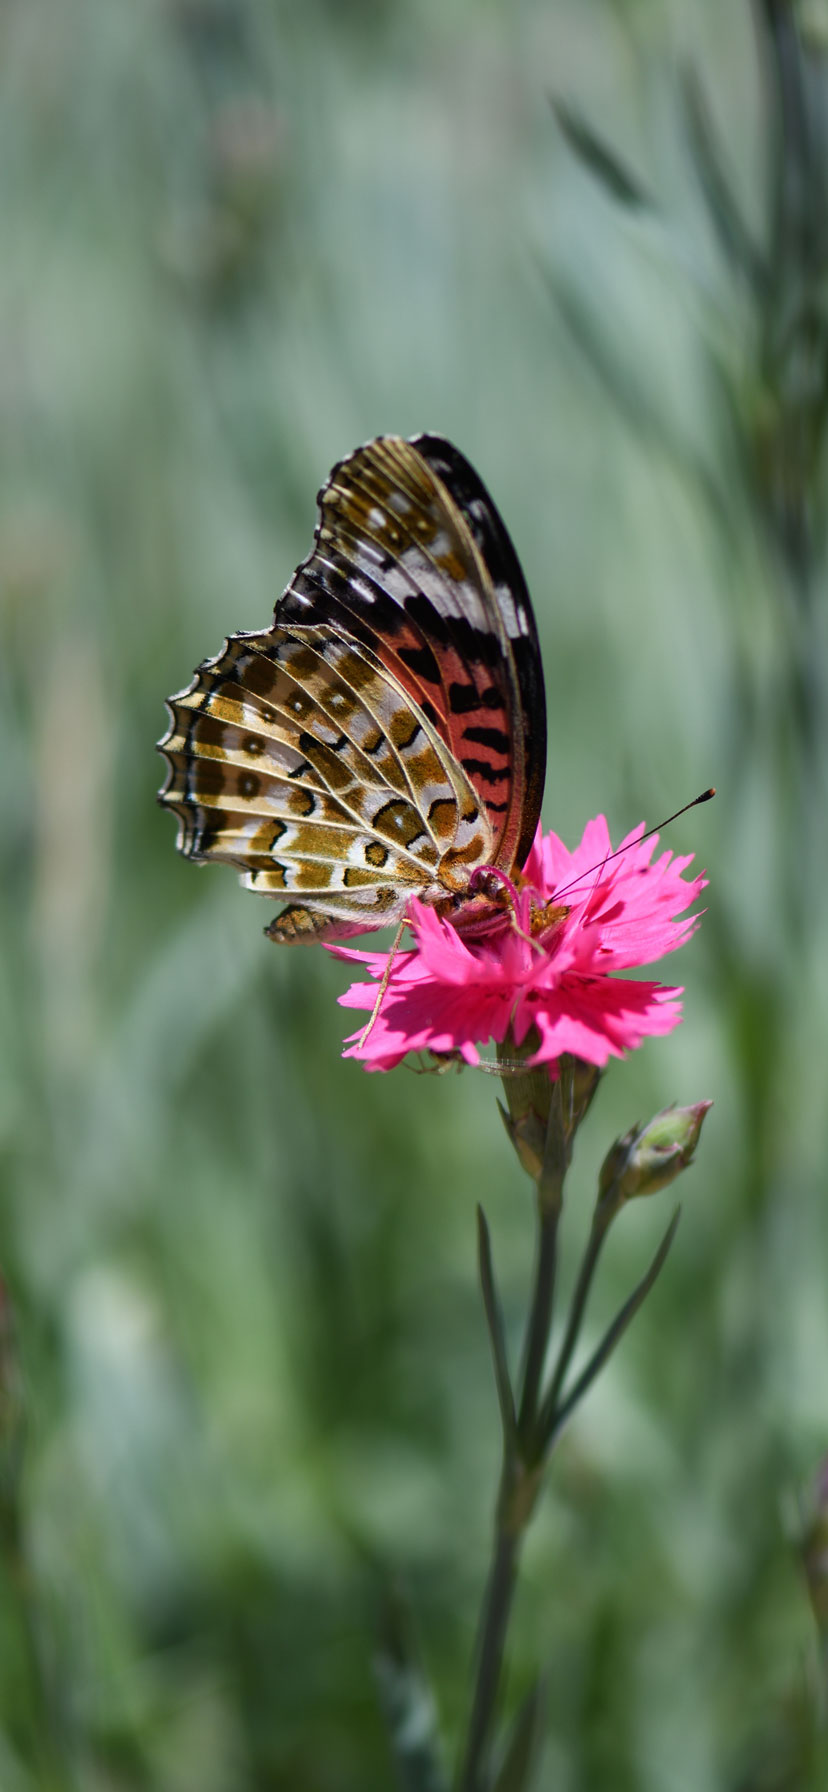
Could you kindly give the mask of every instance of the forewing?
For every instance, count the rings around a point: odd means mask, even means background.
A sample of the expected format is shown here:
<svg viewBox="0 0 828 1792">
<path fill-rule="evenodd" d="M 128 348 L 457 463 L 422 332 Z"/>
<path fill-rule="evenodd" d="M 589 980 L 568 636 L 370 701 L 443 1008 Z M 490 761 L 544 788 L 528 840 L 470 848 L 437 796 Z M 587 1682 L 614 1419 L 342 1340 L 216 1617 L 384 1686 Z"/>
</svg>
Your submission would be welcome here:
<svg viewBox="0 0 828 1792">
<path fill-rule="evenodd" d="M 385 667 L 435 729 L 476 792 L 491 832 L 491 860 L 510 871 L 523 865 L 539 820 L 546 760 L 546 719 L 541 663 L 532 608 L 514 548 L 497 509 L 469 463 L 443 437 L 423 435 L 410 442 L 387 436 L 364 446 L 336 466 L 319 496 L 320 515 L 313 552 L 298 570 L 276 610 L 276 622 L 297 634 L 317 626 L 352 640 L 368 661 Z"/>
</svg>

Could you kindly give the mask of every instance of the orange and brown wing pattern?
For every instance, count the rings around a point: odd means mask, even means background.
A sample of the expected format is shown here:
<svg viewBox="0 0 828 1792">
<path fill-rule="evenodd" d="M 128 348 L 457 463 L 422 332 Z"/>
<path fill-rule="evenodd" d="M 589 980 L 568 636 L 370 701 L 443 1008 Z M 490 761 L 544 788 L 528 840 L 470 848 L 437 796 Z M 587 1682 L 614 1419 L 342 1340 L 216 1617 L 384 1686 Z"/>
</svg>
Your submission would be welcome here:
<svg viewBox="0 0 828 1792">
<path fill-rule="evenodd" d="M 437 729 L 476 790 L 493 834 L 493 861 L 510 871 L 523 865 L 539 819 L 546 762 L 546 716 L 541 664 L 534 616 L 517 557 L 499 513 L 472 467 L 446 439 L 426 434 L 409 441 L 387 436 L 360 448 L 336 466 L 319 496 L 320 517 L 314 549 L 277 605 L 276 622 L 297 631 L 316 624 L 350 636 L 391 671 Z"/>
</svg>

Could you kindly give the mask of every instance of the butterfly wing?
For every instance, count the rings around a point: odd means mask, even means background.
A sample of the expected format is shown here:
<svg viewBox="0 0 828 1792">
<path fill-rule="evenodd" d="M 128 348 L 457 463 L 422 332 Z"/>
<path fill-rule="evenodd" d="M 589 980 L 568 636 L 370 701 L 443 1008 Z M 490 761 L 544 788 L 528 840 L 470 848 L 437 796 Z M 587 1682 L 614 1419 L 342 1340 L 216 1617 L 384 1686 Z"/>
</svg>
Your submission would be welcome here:
<svg viewBox="0 0 828 1792">
<path fill-rule="evenodd" d="M 189 688 L 169 700 L 171 727 L 159 745 L 170 767 L 160 799 L 179 816 L 179 848 L 194 859 L 232 862 L 248 886 L 266 894 L 299 896 L 268 930 L 278 940 L 341 937 L 401 919 L 413 894 L 436 903 L 467 885 L 471 869 L 493 863 L 511 871 L 523 863 L 538 822 L 545 762 L 545 707 L 535 624 L 517 558 L 496 509 L 466 460 L 443 438 L 422 435 L 413 442 L 381 437 L 337 465 L 322 493 L 314 548 L 279 601 L 271 630 L 231 636 L 215 660 L 203 662 Z"/>
<path fill-rule="evenodd" d="M 492 843 L 471 786 L 436 731 L 384 668 L 370 665 L 347 640 L 306 628 L 300 638 L 276 626 L 267 631 L 231 636 L 216 659 L 202 663 L 188 689 L 169 700 L 171 727 L 160 744 L 170 770 L 160 799 L 179 816 L 179 849 L 198 861 L 223 861 L 237 866 L 247 887 L 268 895 L 295 895 L 301 898 L 268 929 L 276 939 L 339 938 L 401 919 L 412 894 L 435 902 L 448 894 L 437 873 L 447 851 L 482 864 Z"/>
<path fill-rule="evenodd" d="M 335 467 L 318 499 L 320 515 L 313 552 L 299 569 L 276 608 L 277 621 L 297 631 L 316 622 L 352 637 L 392 673 L 436 727 L 474 787 L 493 834 L 493 862 L 510 872 L 523 866 L 540 816 L 546 760 L 546 710 L 540 654 L 532 607 L 515 550 L 495 505 L 469 462 L 443 437 L 423 434 L 411 441 L 385 436 L 358 449 Z"/>
</svg>

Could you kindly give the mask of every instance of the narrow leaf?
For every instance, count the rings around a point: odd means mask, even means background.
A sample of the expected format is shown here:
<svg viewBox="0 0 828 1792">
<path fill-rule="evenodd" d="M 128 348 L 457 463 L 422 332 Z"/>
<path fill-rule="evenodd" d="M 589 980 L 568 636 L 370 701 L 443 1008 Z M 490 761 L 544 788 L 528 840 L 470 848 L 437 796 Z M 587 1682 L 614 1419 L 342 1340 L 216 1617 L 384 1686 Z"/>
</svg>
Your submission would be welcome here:
<svg viewBox="0 0 828 1792">
<path fill-rule="evenodd" d="M 485 1312 L 491 1345 L 498 1399 L 504 1436 L 508 1442 L 514 1438 L 516 1430 L 515 1402 L 510 1378 L 501 1310 L 495 1283 L 489 1229 L 482 1207 L 477 1206 L 479 1271 Z"/>
<path fill-rule="evenodd" d="M 440 1749 L 435 1702 L 421 1666 L 410 1643 L 401 1601 L 396 1593 L 390 1593 L 386 1601 L 375 1665 L 379 1695 L 401 1792 L 448 1792 L 448 1781 Z"/>
<path fill-rule="evenodd" d="M 675 1213 L 648 1270 L 621 1309 L 571 1390 L 552 1415 L 547 1441 L 547 1447 L 557 1438 L 574 1410 L 610 1356 L 653 1286 L 666 1260 L 679 1222 L 681 1210 L 679 1206 Z"/>
<path fill-rule="evenodd" d="M 653 209 L 653 202 L 642 182 L 630 171 L 617 154 L 582 117 L 571 104 L 551 95 L 550 103 L 562 132 L 572 153 L 615 201 L 635 209 Z"/>
<path fill-rule="evenodd" d="M 682 88 L 685 125 L 690 149 L 699 183 L 716 236 L 728 260 L 737 271 L 747 276 L 755 291 L 762 293 L 767 285 L 767 269 L 740 212 L 714 133 L 710 112 L 699 79 L 689 67 L 683 73 Z"/>
<path fill-rule="evenodd" d="M 539 1679 L 532 1688 L 516 1718 L 504 1759 L 492 1787 L 492 1792 L 528 1792 L 539 1751 L 544 1700 L 543 1682 Z"/>
</svg>

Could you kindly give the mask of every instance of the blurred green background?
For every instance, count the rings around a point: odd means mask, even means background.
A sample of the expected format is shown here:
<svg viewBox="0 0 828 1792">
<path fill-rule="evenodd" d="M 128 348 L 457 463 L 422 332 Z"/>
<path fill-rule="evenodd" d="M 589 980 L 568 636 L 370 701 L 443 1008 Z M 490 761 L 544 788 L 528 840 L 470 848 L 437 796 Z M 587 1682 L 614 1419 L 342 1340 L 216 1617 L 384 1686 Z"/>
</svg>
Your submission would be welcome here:
<svg viewBox="0 0 828 1792">
<path fill-rule="evenodd" d="M 0 784 L 3 798 L 0 978 L 0 1270 L 6 1290 L 0 1348 L 0 1788 L 113 1792 L 379 1792 L 393 1777 L 371 1670 L 382 1585 L 391 1576 L 408 1605 L 451 1747 L 461 1730 L 498 1462 L 498 1423 L 475 1270 L 474 1201 L 484 1199 L 516 1348 L 532 1256 L 531 1203 L 484 1077 L 368 1076 L 341 1059 L 343 970 L 322 951 L 277 951 L 261 938 L 268 911 L 227 874 L 176 857 L 171 819 L 155 808 L 164 699 L 232 629 L 260 627 L 312 536 L 315 492 L 334 460 L 376 432 L 444 431 L 480 469 L 512 531 L 537 608 L 549 692 L 550 754 L 545 820 L 574 845 L 588 816 L 605 811 L 615 837 L 717 783 L 718 801 L 675 824 L 669 843 L 710 870 L 709 912 L 700 935 L 662 973 L 687 984 L 683 1028 L 610 1070 L 580 1141 L 566 1220 L 564 1282 L 571 1279 L 599 1162 L 614 1135 L 671 1100 L 714 1099 L 671 1260 L 651 1300 L 562 1445 L 523 1565 L 507 1702 L 545 1668 L 548 1711 L 538 1785 L 560 1792 L 758 1792 L 826 1783 L 813 1719 L 817 1640 L 797 1551 L 802 1487 L 828 1448 L 825 599 L 823 425 L 827 402 L 824 11 L 818 6 L 600 0 L 6 0 L 0 15 L 0 456 Z M 669 1213 L 669 1194 L 628 1213 L 614 1234 L 588 1319 L 593 1343 L 651 1254 Z"/>
</svg>

